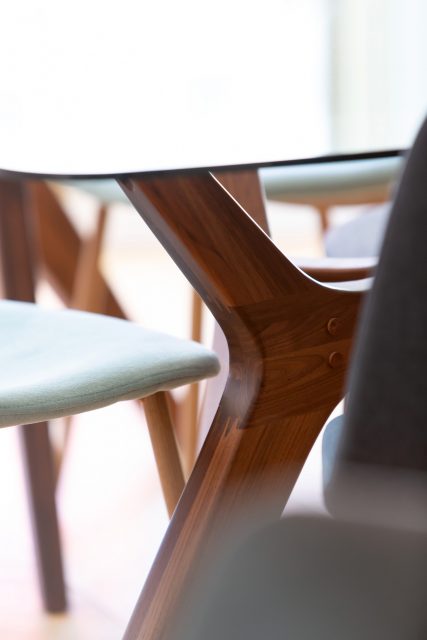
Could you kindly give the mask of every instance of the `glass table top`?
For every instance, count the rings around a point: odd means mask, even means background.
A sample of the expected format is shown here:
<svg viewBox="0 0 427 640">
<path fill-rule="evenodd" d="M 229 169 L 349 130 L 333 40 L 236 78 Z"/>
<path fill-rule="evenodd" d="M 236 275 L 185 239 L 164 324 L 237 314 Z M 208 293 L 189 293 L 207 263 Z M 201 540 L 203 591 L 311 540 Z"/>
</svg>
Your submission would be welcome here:
<svg viewBox="0 0 427 640">
<path fill-rule="evenodd" d="M 427 18 L 427 7 L 418 0 L 265 0 L 261 3 L 250 0 L 218 0 L 214 3 L 192 0 L 146 2 L 139 0 L 124 0 L 120 3 L 76 0 L 72 3 L 60 3 L 49 0 L 20 0 L 2 5 L 0 25 L 0 170 L 51 176 L 108 175 L 263 164 L 402 149 L 410 144 L 427 108 L 427 48 L 422 28 Z"/>
</svg>

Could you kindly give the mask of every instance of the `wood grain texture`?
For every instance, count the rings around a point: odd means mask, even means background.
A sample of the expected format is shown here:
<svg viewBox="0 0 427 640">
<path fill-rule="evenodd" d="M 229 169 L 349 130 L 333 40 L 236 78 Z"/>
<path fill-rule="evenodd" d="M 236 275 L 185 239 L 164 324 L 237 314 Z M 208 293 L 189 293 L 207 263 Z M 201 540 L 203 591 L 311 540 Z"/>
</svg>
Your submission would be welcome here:
<svg viewBox="0 0 427 640">
<path fill-rule="evenodd" d="M 342 396 L 344 376 L 360 299 L 360 294 L 328 289 L 303 274 L 277 249 L 270 239 L 211 174 L 193 176 L 121 180 L 120 184 L 136 208 L 206 303 L 224 331 L 230 351 L 230 370 L 224 394 L 203 448 L 177 508 L 125 635 L 125 640 L 166 639 L 175 609 L 211 539 L 228 529 L 247 505 L 265 502 L 264 516 L 279 516 L 316 437 L 332 409 Z M 331 318 L 339 318 L 339 330 L 331 334 L 327 326 Z"/>
<path fill-rule="evenodd" d="M 84 248 L 84 244 L 53 193 L 44 182 L 30 182 L 27 186 L 31 199 L 30 204 L 32 212 L 35 217 L 35 236 L 39 265 L 44 275 L 66 305 L 70 305 L 75 294 L 76 275 Z M 127 317 L 99 270 L 91 277 L 91 290 L 102 291 L 102 301 L 96 310 L 120 318 Z M 93 303 L 90 308 L 95 310 Z"/>
<path fill-rule="evenodd" d="M 171 517 L 185 485 L 184 476 L 169 410 L 167 396 L 163 391 L 147 397 L 142 400 L 151 441 L 158 470 L 163 493 L 169 516 Z"/>
<path fill-rule="evenodd" d="M 199 395 L 200 383 L 193 383 L 189 387 L 185 397 L 182 403 L 182 410 L 183 416 L 181 420 L 181 434 L 183 441 L 183 459 L 185 475 L 187 479 L 194 466 L 197 455 L 197 446 L 199 434 Z M 196 291 L 192 288 L 191 297 L 191 340 L 198 342 L 202 342 L 202 321 L 204 308 L 202 300 Z"/>
<path fill-rule="evenodd" d="M 245 171 L 216 172 L 215 177 L 229 193 L 246 211 L 250 211 L 252 219 L 268 234 L 270 233 L 265 205 L 265 195 L 262 184 L 258 177 L 258 172 L 255 170 Z M 199 419 L 199 430 L 198 443 L 199 447 L 206 437 L 216 412 L 225 387 L 229 368 L 229 350 L 223 332 L 218 323 L 215 323 L 213 345 L 221 363 L 221 370 L 219 375 L 207 381 Z"/>
<path fill-rule="evenodd" d="M 294 262 L 301 270 L 311 277 L 322 282 L 338 282 L 365 279 L 363 278 L 373 277 L 378 261 L 377 257 L 355 258 L 333 258 L 328 257 L 324 258 L 298 259 Z"/>
<path fill-rule="evenodd" d="M 244 171 L 231 171 L 215 172 L 214 176 L 228 192 L 240 205 L 246 211 L 250 212 L 251 218 L 270 236 L 270 232 L 266 209 L 266 202 L 264 189 L 261 182 L 258 178 L 258 172 L 255 170 L 246 170 Z"/>
<path fill-rule="evenodd" d="M 55 501 L 55 482 L 52 455 L 47 423 L 21 427 L 20 436 L 23 452 L 28 494 L 40 582 L 45 607 L 48 612 L 60 612 L 66 610 L 66 599 L 58 525 Z M 34 302 L 34 269 L 31 236 L 32 227 L 26 212 L 28 195 L 22 182 L 11 181 L 0 181 L 0 256 L 5 294 L 8 298 Z"/>
<path fill-rule="evenodd" d="M 107 207 L 101 206 L 97 213 L 95 228 L 91 235 L 86 239 L 82 241 L 78 261 L 74 278 L 73 291 L 71 302 L 71 307 L 77 309 L 95 313 L 103 313 L 107 307 L 107 299 L 109 292 L 108 285 L 102 276 L 100 276 L 100 260 L 102 247 L 104 240 L 107 218 Z"/>
</svg>

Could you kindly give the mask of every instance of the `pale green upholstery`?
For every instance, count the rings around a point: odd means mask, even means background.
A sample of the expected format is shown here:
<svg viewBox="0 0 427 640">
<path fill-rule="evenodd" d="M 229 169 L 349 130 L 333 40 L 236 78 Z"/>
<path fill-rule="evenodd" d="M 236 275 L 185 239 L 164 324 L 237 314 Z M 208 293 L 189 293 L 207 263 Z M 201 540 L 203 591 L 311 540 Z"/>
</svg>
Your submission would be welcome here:
<svg viewBox="0 0 427 640">
<path fill-rule="evenodd" d="M 81 190 L 95 197 L 104 204 L 114 204 L 119 202 L 123 203 L 130 204 L 128 199 L 122 190 L 114 179 L 105 179 L 85 179 L 61 181 L 66 186 L 70 186 Z"/>
<path fill-rule="evenodd" d="M 218 360 L 214 353 L 197 343 L 178 339 L 158 332 L 146 330 L 133 323 L 100 315 L 68 310 L 53 311 L 43 310 L 34 304 L 0 300 L 0 426 L 31 423 L 74 414 L 105 406 L 120 400 L 136 399 L 215 375 L 219 370 Z"/>
<path fill-rule="evenodd" d="M 402 166 L 402 157 L 385 157 L 381 158 L 320 163 L 310 163 L 291 166 L 273 167 L 260 170 L 259 174 L 268 198 L 274 200 L 300 202 L 305 202 L 308 195 L 312 199 L 321 199 L 326 197 L 329 201 L 340 200 L 340 194 L 344 194 L 363 192 L 364 196 L 369 198 L 369 191 L 375 192 L 379 187 L 386 187 L 396 179 Z"/>
</svg>

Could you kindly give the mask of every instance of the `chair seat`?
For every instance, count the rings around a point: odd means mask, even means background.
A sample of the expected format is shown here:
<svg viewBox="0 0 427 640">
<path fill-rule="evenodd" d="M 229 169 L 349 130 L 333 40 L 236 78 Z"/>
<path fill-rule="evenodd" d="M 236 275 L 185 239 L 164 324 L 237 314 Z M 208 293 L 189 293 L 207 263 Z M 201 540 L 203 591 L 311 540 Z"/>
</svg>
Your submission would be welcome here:
<svg viewBox="0 0 427 640">
<path fill-rule="evenodd" d="M 343 162 L 311 163 L 292 166 L 274 167 L 260 170 L 260 177 L 264 185 L 267 197 L 273 200 L 294 201 L 306 202 L 309 195 L 312 199 L 320 200 L 324 197 L 328 200 L 339 204 L 341 194 L 346 193 L 345 201 L 348 197 L 348 193 L 362 191 L 366 196 L 371 188 L 373 194 L 379 188 L 386 188 L 397 176 L 402 164 L 402 157 L 386 157 L 381 158 L 347 161 Z"/>
<path fill-rule="evenodd" d="M 144 329 L 137 325 L 123 320 L 77 311 L 63 310 L 57 311 L 43 310 L 34 304 L 0 300 L 0 427 L 37 422 L 78 413 L 105 406 L 120 400 L 137 399 L 214 375 L 220 370 L 216 355 L 198 343 L 182 340 L 157 332 Z"/>
</svg>

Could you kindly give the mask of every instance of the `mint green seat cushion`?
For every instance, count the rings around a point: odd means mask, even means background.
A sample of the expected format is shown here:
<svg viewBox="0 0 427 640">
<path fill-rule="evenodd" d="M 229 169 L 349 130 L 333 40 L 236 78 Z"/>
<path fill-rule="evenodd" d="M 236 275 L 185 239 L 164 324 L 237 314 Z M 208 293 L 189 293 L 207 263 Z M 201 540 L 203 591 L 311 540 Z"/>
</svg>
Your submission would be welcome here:
<svg viewBox="0 0 427 640">
<path fill-rule="evenodd" d="M 52 418 L 70 415 L 105 406 L 117 401 L 140 398 L 214 375 L 220 370 L 216 355 L 199 344 L 145 329 L 133 323 L 100 315 L 68 310 L 53 311 L 43 310 L 34 304 L 0 300 L 0 426 L 37 422 Z"/>
<path fill-rule="evenodd" d="M 61 181 L 64 185 L 79 189 L 96 198 L 106 205 L 120 203 L 130 204 L 128 199 L 118 184 L 115 179 L 101 179 L 80 179 Z"/>
<path fill-rule="evenodd" d="M 311 199 L 326 197 L 333 200 L 335 196 L 338 200 L 342 193 L 363 191 L 365 193 L 383 186 L 385 187 L 395 180 L 399 173 L 403 162 L 401 157 L 386 157 L 361 160 L 353 160 L 322 163 L 313 163 L 261 169 L 259 173 L 268 198 L 275 200 L 303 201 L 308 195 Z"/>
</svg>

